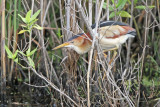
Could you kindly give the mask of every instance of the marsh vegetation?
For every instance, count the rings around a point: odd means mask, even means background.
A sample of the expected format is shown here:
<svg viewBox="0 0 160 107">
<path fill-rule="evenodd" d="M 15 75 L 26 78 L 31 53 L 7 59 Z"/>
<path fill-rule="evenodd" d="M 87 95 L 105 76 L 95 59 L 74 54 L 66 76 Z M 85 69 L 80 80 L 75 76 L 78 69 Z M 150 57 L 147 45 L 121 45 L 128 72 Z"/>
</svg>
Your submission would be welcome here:
<svg viewBox="0 0 160 107">
<path fill-rule="evenodd" d="M 1 106 L 7 105 L 10 106 L 44 106 L 63 107 L 78 106 L 105 107 L 109 106 L 116 107 L 118 106 L 123 107 L 129 106 L 134 107 L 134 106 L 141 107 L 147 106 L 152 107 L 152 106 L 156 107 L 160 106 L 160 48 L 160 0 L 0 0 L 0 16 L 1 54 L 0 76 L 1 82 L 1 89 L 0 100 Z M 96 42 L 93 49 L 86 54 L 80 55 L 68 48 L 64 48 L 52 51 L 53 48 L 65 42 L 71 37 L 79 33 L 87 33 L 91 31 L 91 25 L 98 21 L 113 20 L 123 22 L 128 24 L 132 27 L 136 29 L 136 36 L 134 39 L 130 39 L 117 50 L 116 49 L 117 54 L 113 51 L 106 52 L 107 56 L 106 59 L 98 47 L 98 43 Z"/>
</svg>

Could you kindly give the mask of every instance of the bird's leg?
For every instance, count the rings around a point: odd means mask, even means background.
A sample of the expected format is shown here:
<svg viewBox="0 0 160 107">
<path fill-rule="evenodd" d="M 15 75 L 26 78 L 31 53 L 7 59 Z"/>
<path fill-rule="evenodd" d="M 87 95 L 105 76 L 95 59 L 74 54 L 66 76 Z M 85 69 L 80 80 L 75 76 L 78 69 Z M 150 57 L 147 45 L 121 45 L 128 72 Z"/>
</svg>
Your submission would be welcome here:
<svg viewBox="0 0 160 107">
<path fill-rule="evenodd" d="M 108 50 L 104 50 L 103 53 L 105 58 L 107 58 L 107 55 L 104 53 L 106 52 L 114 50 L 116 50 L 118 49 L 117 45 L 116 47 Z M 114 51 L 114 52 L 115 52 L 116 51 Z"/>
<path fill-rule="evenodd" d="M 103 53 L 105 58 L 107 58 L 107 55 L 104 51 Z"/>
<path fill-rule="evenodd" d="M 109 62 L 109 65 L 111 65 L 111 64 L 115 58 L 117 54 L 116 50 L 114 50 L 113 56 Z"/>
<path fill-rule="evenodd" d="M 114 52 L 113 56 L 109 62 L 108 64 L 108 68 L 109 66 L 111 70 L 111 67 L 112 69 L 111 64 L 115 58 L 117 54 L 116 50 L 114 50 Z M 105 80 L 103 79 L 107 76 L 106 75 L 105 73 L 102 80 Z"/>
<path fill-rule="evenodd" d="M 106 52 L 116 50 L 118 49 L 117 45 L 116 47 L 108 50 L 104 50 L 103 52 Z"/>
</svg>

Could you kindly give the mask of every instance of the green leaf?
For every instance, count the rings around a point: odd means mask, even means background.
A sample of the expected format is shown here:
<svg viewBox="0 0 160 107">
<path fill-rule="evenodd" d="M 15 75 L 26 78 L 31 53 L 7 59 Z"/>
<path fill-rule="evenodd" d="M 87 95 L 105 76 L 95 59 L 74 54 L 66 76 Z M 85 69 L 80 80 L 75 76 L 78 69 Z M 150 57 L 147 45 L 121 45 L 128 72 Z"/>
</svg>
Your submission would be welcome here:
<svg viewBox="0 0 160 107">
<path fill-rule="evenodd" d="M 28 26 L 24 25 L 20 25 L 21 27 L 25 27 L 26 28 Z"/>
<path fill-rule="evenodd" d="M 57 33 L 57 34 L 60 39 L 61 36 L 61 31 L 59 27 Z"/>
<path fill-rule="evenodd" d="M 36 19 L 32 21 L 29 23 L 29 26 L 33 25 L 38 19 Z"/>
<path fill-rule="evenodd" d="M 114 0 L 111 0 L 113 4 L 114 4 Z"/>
<path fill-rule="evenodd" d="M 107 4 L 105 1 L 102 7 L 104 10 L 105 8 L 106 10 Z M 109 10 L 112 11 L 115 9 L 109 4 Z M 93 0 L 93 3 L 96 3 L 96 0 Z M 114 0 L 111 1 L 114 2 Z"/>
<path fill-rule="evenodd" d="M 28 48 L 27 52 L 26 50 L 26 55 L 29 56 L 30 50 L 32 49 Z"/>
<path fill-rule="evenodd" d="M 131 16 L 128 12 L 124 11 L 120 11 L 115 14 L 118 15 L 122 17 L 129 17 L 130 19 Z"/>
<path fill-rule="evenodd" d="M 114 11 L 114 6 L 109 5 L 109 9 L 110 11 Z"/>
<path fill-rule="evenodd" d="M 138 1 L 139 0 L 134 0 L 134 4 L 136 5 Z"/>
<path fill-rule="evenodd" d="M 17 58 L 13 60 L 16 61 L 14 62 L 18 63 L 18 58 Z"/>
<path fill-rule="evenodd" d="M 30 57 L 27 57 L 29 62 L 29 65 L 33 67 L 34 69 L 35 67 L 35 65 L 33 61 Z"/>
<path fill-rule="evenodd" d="M 118 15 L 122 17 L 129 17 L 130 19 L 131 16 L 128 12 L 124 11 L 120 11 L 116 13 L 116 15 Z M 115 12 L 112 12 L 109 17 L 110 18 L 114 17 L 115 15 Z"/>
<path fill-rule="evenodd" d="M 29 32 L 29 30 L 22 30 L 17 34 L 21 34 L 27 31 Z"/>
<path fill-rule="evenodd" d="M 24 23 L 27 23 L 26 19 L 19 14 L 17 15 L 21 18 Z"/>
<path fill-rule="evenodd" d="M 107 3 L 105 1 L 102 7 L 104 9 L 108 8 L 107 7 Z M 115 9 L 109 4 L 109 10 L 112 11 Z"/>
<path fill-rule="evenodd" d="M 42 30 L 44 28 L 39 26 L 40 25 L 35 24 L 33 27 L 39 30 Z"/>
<path fill-rule="evenodd" d="M 155 8 L 154 4 L 153 6 L 148 6 L 150 9 Z"/>
<path fill-rule="evenodd" d="M 17 51 L 13 54 L 12 59 L 15 59 L 17 56 L 18 50 L 15 50 Z"/>
<path fill-rule="evenodd" d="M 116 8 L 118 8 L 119 11 L 124 7 L 127 1 L 128 0 L 119 0 L 118 5 L 117 3 Z"/>
<path fill-rule="evenodd" d="M 142 5 L 141 6 L 137 6 L 134 8 L 141 9 L 145 9 L 147 7 Z"/>
<path fill-rule="evenodd" d="M 109 16 L 109 18 L 111 18 L 115 16 L 115 12 L 112 12 Z"/>
<path fill-rule="evenodd" d="M 28 24 L 30 21 L 31 14 L 32 10 L 31 10 L 27 12 L 26 16 L 27 17 L 25 18 Z"/>
<path fill-rule="evenodd" d="M 102 8 L 106 9 L 107 4 L 108 3 L 104 2 Z M 95 1 L 95 3 L 96 3 L 96 2 Z"/>
<path fill-rule="evenodd" d="M 30 22 L 36 19 L 40 12 L 40 10 L 39 10 L 31 17 Z"/>
<path fill-rule="evenodd" d="M 143 5 L 138 5 L 140 6 L 136 6 L 135 8 L 140 9 L 146 9 L 147 7 Z M 148 8 L 152 8 L 151 9 L 155 7 L 156 6 L 148 6 Z"/>
<path fill-rule="evenodd" d="M 129 0 L 128 1 L 128 2 L 131 6 L 131 1 Z M 133 1 L 135 2 L 136 0 Z M 135 3 L 134 2 L 134 4 L 135 4 Z"/>
<path fill-rule="evenodd" d="M 37 48 L 33 49 L 35 50 L 30 51 L 30 47 L 26 52 L 26 56 L 28 56 L 28 57 L 34 54 L 37 50 Z"/>
<path fill-rule="evenodd" d="M 35 48 L 35 49 L 31 51 L 31 52 L 26 55 L 29 56 L 30 56 L 34 54 L 37 50 L 37 48 Z"/>
<path fill-rule="evenodd" d="M 17 51 L 24 56 L 27 56 L 21 51 Z"/>
<path fill-rule="evenodd" d="M 19 83 L 20 82 L 22 82 L 24 81 L 20 78 L 18 78 Z"/>
<path fill-rule="evenodd" d="M 7 53 L 8 57 L 8 58 L 12 58 L 13 54 L 5 44 L 5 49 Z"/>
</svg>

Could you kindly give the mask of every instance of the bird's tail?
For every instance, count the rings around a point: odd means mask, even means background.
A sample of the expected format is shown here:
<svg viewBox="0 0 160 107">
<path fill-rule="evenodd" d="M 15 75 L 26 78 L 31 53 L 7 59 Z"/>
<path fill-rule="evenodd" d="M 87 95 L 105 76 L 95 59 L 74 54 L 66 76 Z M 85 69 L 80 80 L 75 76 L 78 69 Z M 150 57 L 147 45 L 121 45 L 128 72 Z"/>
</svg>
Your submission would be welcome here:
<svg viewBox="0 0 160 107">
<path fill-rule="evenodd" d="M 136 35 L 136 31 L 131 31 L 126 34 L 130 35 L 130 37 L 135 37 Z"/>
</svg>

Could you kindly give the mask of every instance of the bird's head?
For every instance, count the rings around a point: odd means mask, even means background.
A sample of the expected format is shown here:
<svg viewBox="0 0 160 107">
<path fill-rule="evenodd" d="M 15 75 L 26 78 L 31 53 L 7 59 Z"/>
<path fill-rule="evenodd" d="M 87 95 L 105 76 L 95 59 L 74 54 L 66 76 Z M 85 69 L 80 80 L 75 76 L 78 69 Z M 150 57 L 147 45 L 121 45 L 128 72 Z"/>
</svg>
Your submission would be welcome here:
<svg viewBox="0 0 160 107">
<path fill-rule="evenodd" d="M 58 46 L 53 49 L 54 50 L 64 47 L 68 47 L 74 50 L 79 54 L 83 54 L 89 51 L 91 46 L 91 42 L 88 37 L 89 36 L 87 36 L 83 33 L 79 34 L 78 34 L 72 37 L 66 42 Z"/>
</svg>

